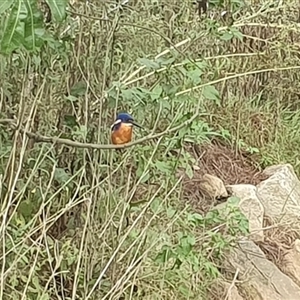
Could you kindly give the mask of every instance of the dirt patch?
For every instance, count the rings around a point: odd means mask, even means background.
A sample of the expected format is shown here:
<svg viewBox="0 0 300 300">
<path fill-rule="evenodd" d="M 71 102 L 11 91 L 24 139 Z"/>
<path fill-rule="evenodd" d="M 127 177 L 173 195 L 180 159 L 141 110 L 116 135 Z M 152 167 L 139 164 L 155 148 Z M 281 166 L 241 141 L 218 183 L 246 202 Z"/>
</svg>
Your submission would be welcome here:
<svg viewBox="0 0 300 300">
<path fill-rule="evenodd" d="M 198 212 L 205 212 L 215 205 L 215 199 L 207 199 L 206 197 L 201 191 L 199 187 L 199 183 L 202 179 L 203 175 L 207 173 L 216 176 L 222 180 L 225 185 L 240 184 L 251 184 L 256 185 L 267 178 L 262 172 L 259 166 L 255 161 L 255 157 L 241 151 L 237 151 L 230 146 L 215 140 L 212 143 L 200 146 L 196 145 L 192 145 L 188 146 L 188 151 L 197 159 L 199 170 L 195 171 L 193 179 L 184 178 L 183 185 L 183 199 L 187 200 Z"/>
</svg>

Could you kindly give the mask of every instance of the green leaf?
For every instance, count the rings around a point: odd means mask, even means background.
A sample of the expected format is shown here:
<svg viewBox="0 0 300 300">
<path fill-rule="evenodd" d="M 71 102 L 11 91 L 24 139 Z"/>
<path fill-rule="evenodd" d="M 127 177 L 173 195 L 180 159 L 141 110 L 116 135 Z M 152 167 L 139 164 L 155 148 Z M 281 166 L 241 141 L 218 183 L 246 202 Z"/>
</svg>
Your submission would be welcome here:
<svg viewBox="0 0 300 300">
<path fill-rule="evenodd" d="M 201 81 L 201 76 L 203 73 L 204 72 L 200 69 L 196 69 L 191 71 L 190 72 L 189 70 L 188 75 L 192 80 L 194 84 L 199 84 Z"/>
<path fill-rule="evenodd" d="M 73 127 L 78 126 L 78 124 L 75 116 L 71 115 L 65 115 L 64 118 L 64 124 L 69 127 L 71 128 L 75 128 Z"/>
<path fill-rule="evenodd" d="M 87 85 L 85 81 L 80 81 L 76 83 L 72 86 L 72 87 L 70 91 L 70 94 L 75 97 L 81 96 L 85 95 L 85 94 L 87 90 Z"/>
<path fill-rule="evenodd" d="M 163 89 L 167 96 L 168 95 L 169 97 L 173 97 L 179 89 L 180 88 L 179 86 L 175 86 L 171 84 L 164 84 L 163 87 Z"/>
<path fill-rule="evenodd" d="M 172 166 L 171 166 L 166 162 L 161 161 L 157 161 L 155 164 L 156 168 L 163 173 L 168 173 L 172 170 Z"/>
<path fill-rule="evenodd" d="M 194 236 L 188 235 L 187 238 L 187 242 L 192 246 L 194 246 L 196 244 L 196 240 Z"/>
<path fill-rule="evenodd" d="M 210 86 L 205 86 L 203 89 L 203 96 L 207 99 L 216 101 L 217 104 L 221 104 L 220 103 L 219 93 L 214 86 L 208 85 Z"/>
<path fill-rule="evenodd" d="M 185 256 L 186 256 L 191 252 L 193 244 L 190 243 L 193 242 L 189 236 L 185 236 L 181 239 L 180 244 L 180 248 L 178 248 L 178 252 L 179 251 Z"/>
<path fill-rule="evenodd" d="M 32 282 L 34 286 L 36 291 L 39 291 L 41 289 L 39 279 L 39 277 L 35 276 L 32 277 Z"/>
<path fill-rule="evenodd" d="M 37 47 L 41 47 L 44 42 L 42 38 L 45 32 L 44 28 L 43 27 L 43 17 L 36 4 L 36 1 L 30 0 L 24 0 L 24 2 L 27 12 L 27 17 L 24 21 L 24 39 L 25 43 L 24 46 L 25 46 L 27 50 L 32 50 L 34 51 Z"/>
<path fill-rule="evenodd" d="M 140 180 L 141 183 L 145 183 L 150 179 L 150 175 L 149 172 L 145 174 L 143 173 L 143 175 Z M 144 170 L 142 171 L 144 172 Z"/>
<path fill-rule="evenodd" d="M 22 201 L 19 205 L 18 209 L 20 213 L 24 218 L 28 218 L 28 217 L 32 216 L 32 215 L 34 211 L 34 207 L 33 203 L 28 200 L 24 200 L 26 201 Z"/>
<path fill-rule="evenodd" d="M 167 212 L 167 217 L 170 219 L 174 217 L 177 211 L 174 209 L 170 207 L 171 208 L 167 208 L 166 214 Z"/>
<path fill-rule="evenodd" d="M 10 279 L 9 277 L 9 282 L 12 286 L 13 287 L 15 288 L 16 287 L 19 285 L 19 281 L 17 275 L 15 274 L 11 274 Z"/>
<path fill-rule="evenodd" d="M 131 89 L 124 89 L 126 90 L 121 90 L 122 97 L 126 100 L 132 100 L 133 96 L 133 90 Z"/>
<path fill-rule="evenodd" d="M 210 262 L 206 262 L 208 263 L 203 264 L 204 269 L 206 272 L 208 277 L 209 276 L 213 278 L 213 279 L 217 279 L 219 274 L 219 272 L 217 268 Z"/>
<path fill-rule="evenodd" d="M 163 246 L 163 248 L 161 252 L 157 254 L 157 255 L 154 259 L 155 262 L 158 263 L 162 264 L 166 263 L 169 259 L 176 257 L 175 253 L 167 246 Z"/>
<path fill-rule="evenodd" d="M 160 63 L 159 64 L 164 66 L 173 65 L 171 64 L 175 61 L 175 57 L 167 58 L 167 59 L 163 57 L 159 58 L 156 60 Z"/>
<path fill-rule="evenodd" d="M 186 175 L 190 178 L 188 179 L 192 179 L 194 175 L 194 172 L 192 167 L 188 164 L 187 163 L 185 171 Z"/>
<path fill-rule="evenodd" d="M 193 213 L 195 214 L 188 214 L 187 218 L 188 222 L 196 223 L 198 224 L 203 223 L 203 216 L 197 213 Z"/>
<path fill-rule="evenodd" d="M 231 30 L 233 36 L 238 39 L 242 41 L 244 36 L 243 35 L 237 28 L 232 27 Z"/>
<path fill-rule="evenodd" d="M 51 297 L 47 294 L 44 294 L 38 298 L 41 300 L 49 300 L 50 298 Z"/>
<path fill-rule="evenodd" d="M 83 139 L 86 138 L 87 134 L 88 134 L 88 130 L 86 126 L 82 125 L 79 125 L 76 130 L 75 130 L 71 133 L 75 136 L 83 138 Z"/>
<path fill-rule="evenodd" d="M 134 239 L 134 240 L 138 238 L 138 237 L 141 232 L 141 230 L 137 228 L 132 228 L 132 229 L 129 234 L 130 238 Z"/>
<path fill-rule="evenodd" d="M 189 299 L 194 298 L 192 297 L 193 293 L 194 292 L 190 291 L 192 290 L 186 287 L 187 286 L 179 285 L 178 288 L 179 292 L 186 298 L 184 299 Z"/>
<path fill-rule="evenodd" d="M 154 89 L 152 90 L 150 95 L 152 100 L 154 101 L 155 100 L 159 99 L 161 97 L 163 89 L 162 88 L 160 85 L 156 85 Z"/>
<path fill-rule="evenodd" d="M 56 168 L 55 171 L 54 176 L 55 180 L 56 180 L 60 183 L 62 184 L 66 182 L 70 179 L 70 175 L 66 173 L 64 169 L 60 168 Z"/>
<path fill-rule="evenodd" d="M 11 7 L 14 2 L 14 0 L 2 0 L 0 3 L 0 14 L 4 13 L 7 10 Z"/>
<path fill-rule="evenodd" d="M 239 204 L 240 200 L 241 199 L 235 196 L 232 196 L 228 198 L 227 203 L 227 204 L 231 205 L 236 206 Z"/>
<path fill-rule="evenodd" d="M 25 40 L 27 36 L 28 37 L 27 42 L 28 43 L 27 46 L 28 48 L 35 49 L 36 44 L 35 37 L 35 31 L 34 33 L 35 25 L 35 21 L 33 15 L 33 8 L 34 8 L 29 2 L 29 0 L 24 0 L 24 3 L 26 7 L 28 14 L 28 18 L 25 23 L 25 28 L 24 32 Z"/>
<path fill-rule="evenodd" d="M 23 35 L 18 32 L 17 33 L 19 23 L 19 21 L 21 18 L 21 14 L 22 2 L 21 0 L 17 0 L 11 11 L 7 21 L 3 36 L 1 43 L 1 50 L 2 52 L 7 54 L 15 50 L 18 46 L 22 44 L 23 39 Z M 17 34 L 17 39 L 16 37 Z"/>
<path fill-rule="evenodd" d="M 59 22 L 63 21 L 66 17 L 66 9 L 68 1 L 66 0 L 46 0 L 46 2 L 48 5 L 50 9 L 51 13 L 52 16 L 55 21 Z"/>
<path fill-rule="evenodd" d="M 145 66 L 151 69 L 156 69 L 160 68 L 160 66 L 157 62 L 150 60 L 146 58 L 139 58 L 138 61 L 140 64 Z"/>
<path fill-rule="evenodd" d="M 162 206 L 161 205 L 161 200 L 157 198 L 156 199 L 155 198 L 151 204 L 150 203 L 150 208 L 154 214 L 158 214 L 162 212 L 163 210 Z"/>
<path fill-rule="evenodd" d="M 233 34 L 229 32 L 225 32 L 224 34 L 220 36 L 220 39 L 226 41 L 228 41 L 232 39 L 233 38 Z"/>
<path fill-rule="evenodd" d="M 71 102 L 72 103 L 73 102 L 74 103 L 78 101 L 78 98 L 74 96 L 70 95 L 69 96 L 65 96 L 65 99 Z"/>
<path fill-rule="evenodd" d="M 6 24 L 1 43 L 1 52 L 7 54 L 8 54 L 19 48 L 24 47 L 29 51 L 33 51 L 37 48 L 42 46 L 45 41 L 44 37 L 45 33 L 42 14 L 38 7 L 35 0 L 16 0 L 15 4 L 11 10 L 9 15 L 6 21 Z"/>
</svg>

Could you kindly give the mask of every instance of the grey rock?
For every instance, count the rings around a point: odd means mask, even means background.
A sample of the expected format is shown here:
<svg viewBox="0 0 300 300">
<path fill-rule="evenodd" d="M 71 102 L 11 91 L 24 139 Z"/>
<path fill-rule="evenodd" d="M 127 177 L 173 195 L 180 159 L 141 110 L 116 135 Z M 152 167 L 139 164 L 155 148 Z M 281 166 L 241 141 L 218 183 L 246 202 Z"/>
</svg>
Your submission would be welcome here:
<svg viewBox="0 0 300 300">
<path fill-rule="evenodd" d="M 201 191 L 205 196 L 210 198 L 213 199 L 223 198 L 228 197 L 228 194 L 224 184 L 222 180 L 219 178 L 215 176 L 209 174 L 205 174 L 200 182 L 200 186 L 199 187 Z"/>
<path fill-rule="evenodd" d="M 243 287 L 247 294 L 250 291 L 249 299 L 274 300 L 300 300 L 300 289 L 293 280 L 283 273 L 271 262 L 267 259 L 261 249 L 253 242 L 248 240 L 239 241 L 239 249 L 235 249 L 234 252 L 229 255 L 227 263 L 233 268 L 240 271 L 240 279 L 243 280 Z"/>
<path fill-rule="evenodd" d="M 289 163 L 284 165 L 278 165 L 269 167 L 264 170 L 264 173 L 270 177 L 264 181 L 260 183 L 257 187 L 257 195 L 265 209 L 265 214 L 270 217 L 276 219 L 281 219 L 295 217 L 300 217 L 300 182 L 297 177 L 291 165 Z"/>
<path fill-rule="evenodd" d="M 227 186 L 227 190 L 231 192 L 232 194 L 240 199 L 239 208 L 244 215 L 245 215 L 249 222 L 249 226 L 250 238 L 254 241 L 264 241 L 263 224 L 264 212 L 264 208 L 257 196 L 256 191 L 257 193 L 257 189 L 254 185 L 246 184 L 240 184 L 238 185 L 233 185 Z"/>
</svg>

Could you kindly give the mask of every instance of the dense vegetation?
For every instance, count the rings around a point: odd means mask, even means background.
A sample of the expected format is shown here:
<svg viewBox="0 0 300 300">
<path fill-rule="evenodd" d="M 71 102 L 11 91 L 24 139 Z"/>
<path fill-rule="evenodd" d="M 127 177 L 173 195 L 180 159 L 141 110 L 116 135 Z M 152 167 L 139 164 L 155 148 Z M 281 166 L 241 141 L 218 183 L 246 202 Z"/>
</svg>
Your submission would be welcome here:
<svg viewBox="0 0 300 300">
<path fill-rule="evenodd" d="M 0 299 L 211 299 L 218 292 L 214 281 L 222 282 L 222 264 L 224 255 L 234 244 L 238 235 L 247 233 L 247 223 L 233 204 L 238 200 L 231 197 L 224 211 L 194 210 L 183 198 L 184 178 L 192 181 L 201 157 L 195 156 L 191 148 L 207 144 L 217 139 L 229 147 L 253 155 L 261 167 L 284 161 L 291 162 L 299 175 L 298 145 L 300 141 L 299 128 L 299 33 L 297 2 L 278 3 L 249 1 L 212 1 L 206 14 L 197 12 L 195 5 L 188 0 L 172 1 L 130 1 L 125 5 L 101 1 L 63 1 L 5 0 L 0 5 L 1 24 L 0 89 L 0 192 L 1 202 Z M 136 143 L 118 153 L 109 144 L 110 126 L 117 111 L 129 111 L 145 129 L 136 133 Z"/>
</svg>

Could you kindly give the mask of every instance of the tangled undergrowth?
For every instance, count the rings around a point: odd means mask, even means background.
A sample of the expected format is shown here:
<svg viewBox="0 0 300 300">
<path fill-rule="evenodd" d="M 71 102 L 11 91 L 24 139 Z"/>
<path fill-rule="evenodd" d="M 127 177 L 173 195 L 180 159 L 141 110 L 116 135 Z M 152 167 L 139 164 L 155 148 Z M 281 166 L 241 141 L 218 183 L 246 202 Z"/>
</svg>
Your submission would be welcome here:
<svg viewBox="0 0 300 300">
<path fill-rule="evenodd" d="M 65 6 L 55 6 L 53 1 L 17 1 L 12 0 L 0 8 L 4 16 L 1 20 L 0 92 L 0 133 L 1 259 L 0 299 L 211 299 L 217 292 L 212 286 L 216 280 L 222 280 L 222 259 L 240 235 L 247 233 L 247 223 L 241 213 L 234 208 L 234 198 L 228 200 L 226 216 L 217 211 L 207 211 L 197 193 L 197 172 L 205 170 L 220 176 L 229 183 L 260 180 L 260 169 L 271 164 L 289 161 L 300 176 L 298 154 L 299 136 L 299 43 L 298 3 L 291 1 L 287 3 L 238 1 L 224 8 L 214 0 L 206 14 L 197 14 L 191 0 L 160 3 L 156 1 L 130 1 L 126 4 L 74 1 Z M 136 140 L 145 137 L 142 142 L 118 152 L 100 146 L 109 144 L 110 126 L 117 111 L 130 111 L 145 130 L 136 132 Z M 187 187 L 190 192 L 188 202 L 184 197 Z M 229 12 L 224 15 L 220 13 L 225 9 Z"/>
</svg>

